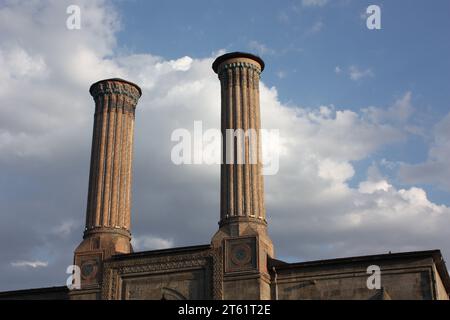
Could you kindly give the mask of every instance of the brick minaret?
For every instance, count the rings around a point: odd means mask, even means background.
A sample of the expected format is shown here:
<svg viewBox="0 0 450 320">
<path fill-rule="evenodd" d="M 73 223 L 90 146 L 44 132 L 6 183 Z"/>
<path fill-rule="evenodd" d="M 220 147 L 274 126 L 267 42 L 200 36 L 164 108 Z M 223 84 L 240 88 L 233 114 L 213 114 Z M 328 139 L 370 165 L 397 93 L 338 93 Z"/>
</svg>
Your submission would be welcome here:
<svg viewBox="0 0 450 320">
<path fill-rule="evenodd" d="M 262 59 L 254 55 L 240 52 L 235 52 L 220 56 L 213 62 L 213 69 L 218 75 L 221 85 L 221 128 L 223 139 L 222 162 L 221 169 L 220 228 L 213 238 L 212 245 L 216 248 L 217 257 L 223 259 L 223 291 L 221 295 L 216 291 L 216 298 L 235 299 L 245 298 L 256 299 L 270 299 L 269 279 L 267 267 L 267 256 L 273 256 L 273 245 L 267 233 L 267 226 L 264 199 L 264 188 L 262 172 L 261 131 L 261 124 L 259 94 L 259 87 L 260 75 L 264 68 L 264 63 Z M 246 284 L 242 287 L 242 280 L 248 277 Z"/>
<path fill-rule="evenodd" d="M 101 262 L 112 255 L 119 253 L 130 253 L 132 250 L 130 242 L 131 192 L 134 126 L 136 105 L 141 95 L 141 89 L 133 83 L 120 79 L 107 79 L 95 83 L 90 87 L 90 92 L 95 102 L 95 110 L 92 145 L 85 230 L 83 240 L 75 252 L 75 264 L 81 268 L 82 288 L 97 285 L 101 280 Z"/>
</svg>

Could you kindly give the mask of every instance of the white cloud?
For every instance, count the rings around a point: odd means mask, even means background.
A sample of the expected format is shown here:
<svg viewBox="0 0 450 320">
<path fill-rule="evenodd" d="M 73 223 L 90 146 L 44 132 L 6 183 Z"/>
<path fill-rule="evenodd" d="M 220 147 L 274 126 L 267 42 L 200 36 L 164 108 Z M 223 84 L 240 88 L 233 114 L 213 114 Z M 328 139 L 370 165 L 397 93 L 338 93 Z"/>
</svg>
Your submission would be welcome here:
<svg viewBox="0 0 450 320">
<path fill-rule="evenodd" d="M 376 76 L 375 75 L 371 68 L 364 69 L 360 69 L 360 68 L 354 65 L 352 65 L 345 70 L 340 66 L 336 66 L 333 71 L 338 75 L 342 73 L 347 75 L 351 80 L 355 81 L 359 81 L 365 78 L 368 78 Z"/>
<path fill-rule="evenodd" d="M 279 11 L 276 17 L 277 19 L 280 23 L 289 23 L 290 19 L 288 14 L 284 11 L 280 11 L 280 13 Z"/>
<path fill-rule="evenodd" d="M 319 162 L 318 168 L 318 176 L 321 178 L 326 179 L 330 181 L 344 182 L 352 178 L 355 172 L 352 166 L 347 162 L 336 162 L 332 160 L 328 159 L 324 159 Z"/>
<path fill-rule="evenodd" d="M 72 219 L 65 221 L 56 226 L 52 228 L 52 233 L 59 236 L 63 237 L 67 237 L 69 235 L 76 229 L 77 229 L 80 224 L 80 223 Z"/>
<path fill-rule="evenodd" d="M 446 191 L 450 192 L 450 168 L 449 164 L 450 154 L 450 141 L 448 138 L 450 135 L 450 112 L 433 128 L 433 140 L 429 149 L 427 160 L 425 162 L 416 164 L 410 164 L 406 162 L 400 164 L 399 173 L 399 177 L 404 183 L 413 184 L 432 184 Z"/>
<path fill-rule="evenodd" d="M 309 34 L 314 34 L 319 32 L 324 28 L 325 24 L 320 20 L 318 21 L 317 21 L 311 26 L 307 32 Z"/>
<path fill-rule="evenodd" d="M 137 236 L 133 237 L 132 241 L 132 245 L 134 249 L 134 250 L 139 251 L 151 250 L 164 249 L 169 248 L 174 246 L 173 240 L 171 239 L 165 239 L 149 235 L 146 235 L 142 236 Z"/>
<path fill-rule="evenodd" d="M 286 77 L 287 73 L 285 71 L 281 70 L 278 70 L 276 74 L 279 79 L 284 79 Z"/>
<path fill-rule="evenodd" d="M 16 267 L 20 267 L 18 268 L 24 267 L 39 268 L 46 267 L 48 266 L 48 262 L 46 262 L 37 260 L 35 261 L 21 261 L 11 262 L 11 266 Z"/>
<path fill-rule="evenodd" d="M 328 0 L 302 0 L 302 6 L 307 7 L 321 7 L 327 4 L 328 2 Z"/>
<path fill-rule="evenodd" d="M 352 65 L 354 66 L 350 66 L 348 71 L 350 79 L 354 81 L 357 81 L 367 77 L 374 77 L 374 73 L 373 72 L 370 68 L 368 69 L 362 70 L 356 66 Z"/>
<path fill-rule="evenodd" d="M 0 51 L 0 68 L 5 72 L 0 76 L 6 79 L 11 78 L 13 79 L 18 78 L 24 79 L 25 78 L 40 77 L 44 77 L 47 73 L 47 69 L 45 61 L 44 62 L 43 57 L 38 55 L 32 56 L 23 49 L 24 48 L 17 47 L 11 48 L 5 48 Z"/>
<path fill-rule="evenodd" d="M 174 60 L 169 62 L 172 66 L 174 70 L 181 71 L 188 71 L 191 67 L 191 66 L 193 59 L 187 56 L 184 57 L 176 60 Z"/>
<path fill-rule="evenodd" d="M 385 192 L 389 190 L 392 186 L 385 180 L 381 180 L 379 181 L 365 181 L 360 183 L 358 191 L 361 193 L 366 194 L 372 194 L 378 191 L 383 191 Z"/>
<path fill-rule="evenodd" d="M 413 114 L 415 110 L 412 104 L 412 92 L 408 90 L 403 96 L 399 98 L 390 106 L 386 109 L 382 109 L 374 107 L 369 107 L 363 110 L 365 112 L 376 122 L 388 122 L 403 123 L 403 124 L 407 123 L 410 118 Z"/>
<path fill-rule="evenodd" d="M 255 40 L 253 40 L 249 42 L 248 46 L 251 51 L 255 51 L 258 55 L 270 55 L 275 53 L 275 51 L 263 43 L 261 43 Z"/>
<path fill-rule="evenodd" d="M 373 194 L 377 192 L 387 192 L 394 187 L 387 181 L 387 179 L 383 177 L 376 166 L 371 166 L 368 171 L 368 176 L 366 181 L 362 181 L 359 185 L 358 191 L 362 194 Z"/>
</svg>

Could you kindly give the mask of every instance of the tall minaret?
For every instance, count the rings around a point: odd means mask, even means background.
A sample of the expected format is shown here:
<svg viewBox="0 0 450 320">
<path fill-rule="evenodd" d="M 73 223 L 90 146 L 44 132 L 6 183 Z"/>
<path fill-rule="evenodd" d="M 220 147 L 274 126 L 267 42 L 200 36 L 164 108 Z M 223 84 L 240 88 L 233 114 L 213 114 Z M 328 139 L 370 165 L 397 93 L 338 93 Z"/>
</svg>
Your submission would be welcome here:
<svg viewBox="0 0 450 320">
<path fill-rule="evenodd" d="M 75 264 L 81 268 L 81 280 L 82 288 L 93 287 L 97 286 L 101 280 L 101 273 L 102 261 L 114 254 L 123 253 L 130 253 L 132 249 L 130 242 L 131 193 L 134 123 L 135 119 L 135 109 L 142 90 L 133 83 L 120 79 L 107 79 L 95 83 L 90 87 L 90 92 L 95 102 L 95 108 L 88 194 L 85 229 L 83 240 L 75 251 Z"/>
<path fill-rule="evenodd" d="M 221 186 L 219 230 L 212 239 L 212 244 L 216 251 L 216 256 L 218 260 L 222 259 L 223 271 L 222 287 L 215 292 L 215 298 L 234 299 L 246 298 L 255 299 L 270 299 L 270 280 L 267 268 L 267 257 L 273 257 L 273 247 L 272 242 L 267 233 L 267 227 L 264 198 L 264 186 L 262 173 L 261 126 L 259 95 L 259 85 L 260 75 L 265 66 L 262 59 L 249 53 L 233 52 L 218 57 L 213 64 L 213 69 L 218 75 L 221 85 L 221 128 L 223 140 L 221 175 Z"/>
</svg>

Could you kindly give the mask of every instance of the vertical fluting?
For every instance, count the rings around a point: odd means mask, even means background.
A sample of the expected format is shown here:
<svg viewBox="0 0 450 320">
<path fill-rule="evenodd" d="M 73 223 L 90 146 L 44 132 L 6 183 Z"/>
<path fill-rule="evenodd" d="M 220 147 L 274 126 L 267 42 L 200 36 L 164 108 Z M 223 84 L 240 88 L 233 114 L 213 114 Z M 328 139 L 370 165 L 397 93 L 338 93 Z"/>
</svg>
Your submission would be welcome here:
<svg viewBox="0 0 450 320">
<path fill-rule="evenodd" d="M 251 203 L 250 190 L 250 165 L 249 148 L 250 144 L 248 139 L 244 139 L 244 163 L 247 164 L 243 166 L 243 177 L 244 191 L 243 189 L 244 197 L 244 215 L 248 216 L 252 215 Z M 244 132 L 247 132 L 249 128 L 249 108 L 245 107 L 249 105 L 247 97 L 248 87 L 248 83 L 247 79 L 248 75 L 248 70 L 243 67 L 241 75 L 241 87 L 242 111 L 243 119 L 242 124 Z"/>
<path fill-rule="evenodd" d="M 251 171 L 251 191 L 252 197 L 251 201 L 253 206 L 252 205 L 253 210 L 252 215 L 256 217 L 260 209 L 258 193 L 259 193 L 258 188 L 259 184 L 258 179 L 258 164 L 254 164 L 253 161 L 250 169 Z M 254 89 L 253 85 L 254 81 L 253 75 L 255 70 L 249 70 L 249 101 L 250 109 L 249 113 L 250 117 L 250 127 L 254 129 L 257 125 L 256 120 L 256 111 L 255 104 Z M 257 151 L 253 148 L 251 151 L 252 159 L 257 158 Z M 255 141 L 254 139 L 253 146 L 254 146 Z M 254 138 L 257 139 L 257 137 Z"/>
<path fill-rule="evenodd" d="M 259 76 L 265 65 L 259 57 L 243 53 L 230 53 L 217 58 L 213 65 L 214 71 L 218 74 L 221 84 L 221 125 L 222 135 L 224 139 L 222 151 L 221 180 L 221 224 L 237 218 L 255 218 L 260 221 L 265 221 L 265 209 L 263 193 L 264 192 L 262 172 L 261 126 L 259 98 Z M 231 136 L 233 141 L 228 141 Z M 233 157 L 227 157 L 230 153 Z"/>
<path fill-rule="evenodd" d="M 236 181 L 235 185 L 236 213 L 238 216 L 242 215 L 242 193 L 243 187 L 242 182 L 242 166 L 243 168 L 242 159 L 242 140 L 239 134 L 236 130 L 242 129 L 241 104 L 241 99 L 240 90 L 241 86 L 240 79 L 240 68 L 233 68 L 233 79 L 234 87 L 233 85 L 234 107 L 235 112 L 234 117 L 235 122 L 234 125 L 235 132 L 238 135 L 235 139 L 235 143 L 234 147 L 235 153 L 235 177 Z"/>
<path fill-rule="evenodd" d="M 125 220 L 124 224 L 125 228 L 129 230 L 131 222 L 131 194 L 132 172 L 132 153 L 134 141 L 134 134 L 131 133 L 134 132 L 134 116 L 130 121 L 130 125 L 128 143 L 128 159 L 127 166 L 126 199 Z"/>
<path fill-rule="evenodd" d="M 233 163 L 234 159 L 234 154 L 229 148 L 234 145 L 234 141 L 229 141 L 228 137 L 226 132 L 222 132 L 222 136 L 227 140 L 225 141 L 227 158 L 226 166 L 227 174 L 227 190 L 223 191 L 227 193 L 227 217 L 230 217 L 234 215 L 234 207 L 235 209 L 234 200 L 234 167 Z M 226 115 L 227 121 L 227 125 L 226 130 L 234 127 L 233 118 L 233 92 L 232 69 L 226 70 L 227 82 L 227 90 L 226 94 L 227 98 L 227 111 Z M 232 157 L 228 156 L 228 154 L 232 155 Z"/>
<path fill-rule="evenodd" d="M 264 181 L 262 173 L 262 161 L 257 166 L 259 181 L 259 193 L 258 191 L 259 196 L 260 218 L 265 219 L 266 213 L 265 213 L 264 190 Z M 260 100 L 259 89 L 259 81 L 260 73 L 254 73 L 255 77 L 254 83 L 255 89 L 255 103 L 258 107 L 255 108 L 256 116 L 256 121 L 259 125 L 261 121 L 260 112 L 260 108 L 259 108 L 260 103 L 259 98 Z M 261 132 L 259 129 L 257 132 L 257 150 L 258 154 L 257 157 L 262 160 L 262 142 Z"/>
<path fill-rule="evenodd" d="M 125 212 L 126 208 L 126 200 L 127 176 L 128 168 L 127 170 L 128 152 L 127 144 L 128 138 L 128 133 L 130 129 L 129 126 L 129 121 L 124 113 L 123 119 L 124 117 L 123 126 L 123 141 L 120 152 L 121 152 L 121 156 L 122 164 L 120 168 L 120 172 L 119 191 L 119 212 L 121 213 Z M 125 218 L 123 214 L 119 214 L 117 220 L 118 225 L 125 225 Z"/>
<path fill-rule="evenodd" d="M 121 147 L 123 138 L 122 135 L 122 119 L 123 97 L 118 96 L 116 102 L 118 106 L 116 110 L 115 138 L 114 149 L 114 153 L 115 155 L 113 160 L 112 179 L 115 183 L 112 184 L 111 195 L 111 204 L 109 222 L 110 225 L 115 226 L 117 225 L 118 205 L 118 191 L 120 183 L 120 177 L 119 173 L 121 161 Z"/>
<path fill-rule="evenodd" d="M 102 215 L 101 220 L 101 226 L 109 226 L 109 220 L 111 187 L 111 182 L 112 177 L 111 172 L 112 164 L 114 153 L 113 145 L 114 141 L 115 123 L 115 119 L 116 109 L 111 107 L 115 104 L 115 98 L 113 93 L 109 99 L 108 110 L 107 109 L 108 123 L 107 136 L 105 137 L 106 143 L 105 164 L 104 185 L 102 209 L 100 211 Z"/>
<path fill-rule="evenodd" d="M 225 89 L 227 84 L 226 84 L 221 77 L 221 132 L 225 132 L 226 128 L 227 121 L 226 114 L 227 114 L 226 109 L 227 108 L 226 99 Z M 220 192 L 220 220 L 225 219 L 227 212 L 226 204 L 227 204 L 227 192 Z M 221 167 L 221 180 L 224 189 L 227 189 L 227 165 Z M 223 140 L 222 143 L 222 163 L 226 163 L 226 146 Z"/>
<path fill-rule="evenodd" d="M 85 236 L 92 232 L 100 232 L 105 229 L 122 230 L 129 233 L 130 225 L 132 169 L 134 120 L 136 104 L 141 94 L 140 88 L 134 84 L 120 79 L 108 79 L 96 83 L 91 86 L 90 92 L 94 99 L 96 106 L 95 110 L 90 169 L 89 188 L 86 218 L 86 227 Z"/>
<path fill-rule="evenodd" d="M 88 229 L 97 226 L 101 225 L 102 210 L 103 189 L 104 179 L 105 161 L 105 157 L 106 139 L 108 127 L 108 120 L 109 120 L 107 107 L 108 105 L 108 95 L 104 95 L 99 97 L 100 101 L 98 107 L 99 108 L 98 115 L 101 119 L 101 123 L 102 123 L 100 136 L 97 138 L 100 140 L 99 155 L 94 161 L 98 161 L 95 166 L 98 168 L 96 180 L 96 184 L 95 205 L 92 212 L 87 212 L 88 215 L 93 214 L 94 225 L 86 226 Z"/>
</svg>

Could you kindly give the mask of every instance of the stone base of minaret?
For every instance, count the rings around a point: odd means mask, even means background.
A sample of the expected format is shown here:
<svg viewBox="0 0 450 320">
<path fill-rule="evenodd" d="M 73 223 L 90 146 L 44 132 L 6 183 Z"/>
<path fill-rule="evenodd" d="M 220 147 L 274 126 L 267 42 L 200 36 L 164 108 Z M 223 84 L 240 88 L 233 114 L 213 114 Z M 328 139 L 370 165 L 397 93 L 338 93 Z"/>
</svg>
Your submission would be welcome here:
<svg viewBox="0 0 450 320">
<path fill-rule="evenodd" d="M 257 223 L 243 219 L 235 223 L 230 223 L 220 228 L 212 238 L 212 247 L 222 263 L 222 296 L 217 298 L 229 300 L 239 300 L 243 299 L 266 300 L 271 299 L 270 277 L 267 268 L 267 261 L 268 257 L 274 257 L 274 250 L 272 242 L 267 233 L 267 229 L 265 223 Z"/>
<path fill-rule="evenodd" d="M 102 231 L 91 232 L 88 236 L 84 238 L 80 245 L 76 249 L 74 253 L 74 264 L 80 268 L 81 286 L 84 289 L 97 287 L 102 281 L 102 267 L 103 261 L 109 258 L 113 255 L 120 254 L 125 254 L 132 253 L 133 251 L 130 241 L 131 239 L 130 234 L 125 232 L 121 234 L 116 230 L 104 230 Z"/>
</svg>

